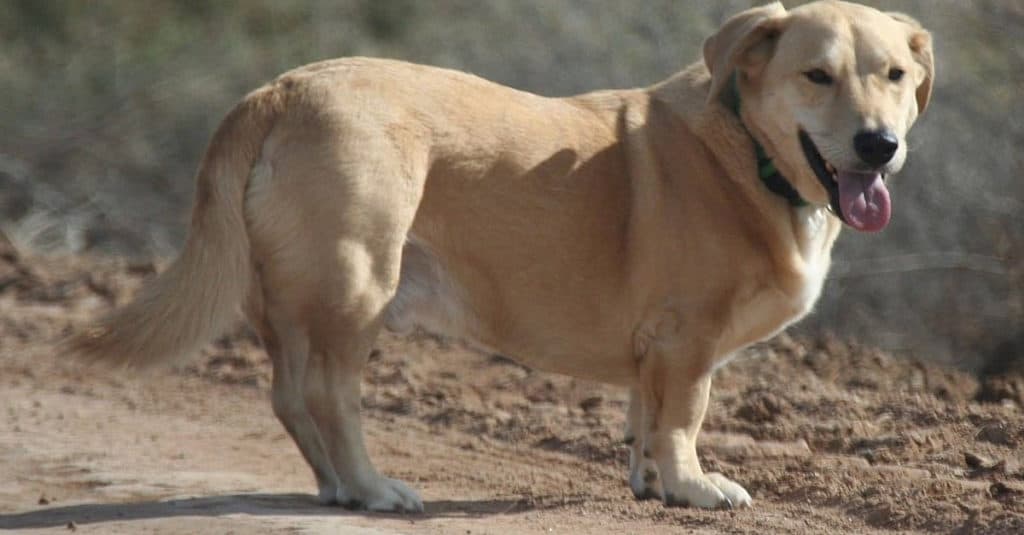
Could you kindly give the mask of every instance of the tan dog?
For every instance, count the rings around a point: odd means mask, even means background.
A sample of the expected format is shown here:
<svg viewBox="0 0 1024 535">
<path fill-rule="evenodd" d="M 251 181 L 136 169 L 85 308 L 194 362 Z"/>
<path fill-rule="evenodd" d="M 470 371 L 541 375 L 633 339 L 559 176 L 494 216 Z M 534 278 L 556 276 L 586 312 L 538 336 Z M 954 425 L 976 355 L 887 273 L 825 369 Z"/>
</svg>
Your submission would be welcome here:
<svg viewBox="0 0 1024 535">
<path fill-rule="evenodd" d="M 636 496 L 701 507 L 748 505 L 748 492 L 719 473 L 703 473 L 694 447 L 707 404 L 712 371 L 740 349 L 778 332 L 807 313 L 819 295 L 842 218 L 858 230 L 878 231 L 889 221 L 890 199 L 883 178 L 901 168 L 907 151 L 904 136 L 929 99 L 933 69 L 929 34 L 909 17 L 838 2 L 818 2 L 787 12 L 778 4 L 748 10 L 730 19 L 704 46 L 704 61 L 649 89 L 598 92 L 562 99 L 543 98 L 452 71 L 385 60 L 343 59 L 300 67 L 247 96 L 221 123 L 201 164 L 190 236 L 180 257 L 129 305 L 72 339 L 72 350 L 94 360 L 141 366 L 184 355 L 228 327 L 239 304 L 259 331 L 274 365 L 272 406 L 315 473 L 322 501 L 377 510 L 422 511 L 422 501 L 406 484 L 379 475 L 364 448 L 360 421 L 360 372 L 381 326 L 402 332 L 417 327 L 470 341 L 538 368 L 621 385 L 632 390 L 626 441 L 632 445 L 630 484 Z"/>
</svg>

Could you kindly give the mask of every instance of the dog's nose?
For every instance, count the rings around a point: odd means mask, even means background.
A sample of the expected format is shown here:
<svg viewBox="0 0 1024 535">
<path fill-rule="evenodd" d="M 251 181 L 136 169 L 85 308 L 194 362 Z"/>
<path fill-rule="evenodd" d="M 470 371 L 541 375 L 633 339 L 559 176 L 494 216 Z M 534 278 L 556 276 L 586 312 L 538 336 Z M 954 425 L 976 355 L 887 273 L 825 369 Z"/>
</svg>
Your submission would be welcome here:
<svg viewBox="0 0 1024 535">
<path fill-rule="evenodd" d="M 878 131 L 863 131 L 855 135 L 854 140 L 854 147 L 857 154 L 865 163 L 877 167 L 888 163 L 893 157 L 899 146 L 899 140 L 893 133 L 887 130 L 882 130 Z"/>
</svg>

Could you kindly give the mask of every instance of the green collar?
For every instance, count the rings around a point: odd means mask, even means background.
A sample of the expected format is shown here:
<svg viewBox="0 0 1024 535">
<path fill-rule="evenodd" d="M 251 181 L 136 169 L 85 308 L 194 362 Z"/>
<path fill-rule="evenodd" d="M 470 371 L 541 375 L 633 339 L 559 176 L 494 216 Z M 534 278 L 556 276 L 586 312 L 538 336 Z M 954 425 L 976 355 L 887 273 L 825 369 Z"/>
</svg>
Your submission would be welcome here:
<svg viewBox="0 0 1024 535">
<path fill-rule="evenodd" d="M 761 144 L 747 131 L 754 145 L 759 178 L 770 191 L 786 199 L 791 206 L 795 207 L 806 206 L 807 202 L 784 176 L 779 172 Z M 723 103 L 733 111 L 742 124 L 742 120 L 740 116 L 740 109 L 741 103 L 735 73 L 727 89 L 722 95 Z"/>
</svg>

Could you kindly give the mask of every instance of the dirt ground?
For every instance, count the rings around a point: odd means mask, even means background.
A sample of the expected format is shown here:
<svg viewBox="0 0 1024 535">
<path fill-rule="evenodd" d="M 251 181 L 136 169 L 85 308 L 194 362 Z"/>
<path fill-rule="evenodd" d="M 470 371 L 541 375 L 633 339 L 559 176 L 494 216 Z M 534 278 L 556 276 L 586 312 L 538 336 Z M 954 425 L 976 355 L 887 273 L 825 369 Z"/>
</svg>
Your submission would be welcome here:
<svg viewBox="0 0 1024 535">
<path fill-rule="evenodd" d="M 365 373 L 364 403 L 369 447 L 382 473 L 409 481 L 425 497 L 426 514 L 412 516 L 373 514 L 317 506 L 311 474 L 269 409 L 269 364 L 252 335 L 242 328 L 178 367 L 141 376 L 80 369 L 46 345 L 77 323 L 127 298 L 154 266 L 113 261 L 20 258 L 12 251 L 0 251 L 0 529 L 110 533 L 671 533 L 866 533 L 883 532 L 1024 533 L 1024 377 L 979 381 L 963 373 L 890 356 L 833 339 L 795 340 L 786 336 L 748 352 L 718 372 L 699 450 L 705 469 L 720 471 L 744 485 L 756 500 L 753 509 L 728 511 L 667 509 L 658 503 L 634 501 L 626 483 L 627 450 L 621 443 L 625 393 L 613 388 L 533 371 L 497 356 L 484 356 L 426 337 L 382 337 Z"/>
</svg>

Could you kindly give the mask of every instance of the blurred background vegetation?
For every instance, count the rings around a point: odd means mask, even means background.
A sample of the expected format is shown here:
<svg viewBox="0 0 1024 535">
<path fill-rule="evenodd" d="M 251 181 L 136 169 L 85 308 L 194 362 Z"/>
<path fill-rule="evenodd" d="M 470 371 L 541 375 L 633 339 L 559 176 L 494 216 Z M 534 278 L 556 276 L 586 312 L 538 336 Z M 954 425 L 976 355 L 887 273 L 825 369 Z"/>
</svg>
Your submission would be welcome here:
<svg viewBox="0 0 1024 535">
<path fill-rule="evenodd" d="M 386 56 L 465 70 L 511 86 L 555 97 L 600 88 L 644 86 L 660 80 L 699 58 L 700 44 L 729 15 L 756 3 L 751 1 L 621 0 L 165 0 L 4 0 L 0 17 L 0 229 L 22 248 L 44 252 L 115 254 L 145 257 L 172 255 L 183 241 L 194 170 L 206 141 L 224 113 L 241 95 L 284 70 L 312 61 L 346 55 Z M 907 169 L 894 181 L 894 223 L 881 236 L 863 236 L 847 230 L 840 239 L 835 266 L 816 314 L 799 328 L 811 332 L 825 331 L 904 354 L 950 362 L 979 372 L 1000 372 L 1024 363 L 1024 38 L 1024 1 L 896 0 L 867 3 L 912 14 L 934 33 L 939 72 L 932 107 L 911 136 L 912 152 Z"/>
</svg>

